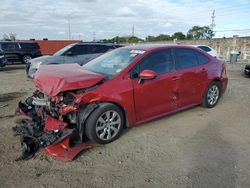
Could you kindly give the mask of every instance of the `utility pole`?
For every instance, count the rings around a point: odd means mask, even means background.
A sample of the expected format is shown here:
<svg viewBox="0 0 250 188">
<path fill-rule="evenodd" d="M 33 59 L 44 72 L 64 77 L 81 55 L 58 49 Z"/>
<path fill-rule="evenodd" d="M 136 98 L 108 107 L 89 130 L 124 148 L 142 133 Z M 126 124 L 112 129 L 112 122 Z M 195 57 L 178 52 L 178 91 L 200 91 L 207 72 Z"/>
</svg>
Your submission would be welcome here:
<svg viewBox="0 0 250 188">
<path fill-rule="evenodd" d="M 71 40 L 71 31 L 70 18 L 71 15 L 69 13 L 68 18 L 68 30 L 69 40 Z"/>
<path fill-rule="evenodd" d="M 214 27 L 216 26 L 215 23 L 215 10 L 213 10 L 212 17 L 211 15 L 212 21 L 210 27 L 212 31 L 213 33 L 214 31 Z"/>
<path fill-rule="evenodd" d="M 134 23 L 132 26 L 132 35 L 134 38 Z"/>
<path fill-rule="evenodd" d="M 96 34 L 97 33 L 93 32 L 93 42 L 95 42 L 96 38 Z"/>
</svg>

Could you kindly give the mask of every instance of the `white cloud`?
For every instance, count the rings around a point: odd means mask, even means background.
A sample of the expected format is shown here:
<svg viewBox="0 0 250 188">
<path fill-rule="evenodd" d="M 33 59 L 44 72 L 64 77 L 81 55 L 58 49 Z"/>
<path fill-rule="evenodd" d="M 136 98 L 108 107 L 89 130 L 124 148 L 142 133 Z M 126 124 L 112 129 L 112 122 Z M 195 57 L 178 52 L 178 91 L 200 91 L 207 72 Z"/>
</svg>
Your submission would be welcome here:
<svg viewBox="0 0 250 188">
<path fill-rule="evenodd" d="M 165 27 L 169 27 L 173 26 L 172 23 L 168 22 L 164 24 Z"/>
<path fill-rule="evenodd" d="M 132 31 L 132 25 L 135 24 L 135 33 L 137 36 L 144 37 L 148 35 L 157 35 L 161 33 L 171 34 L 180 31 L 185 32 L 194 25 L 209 25 L 211 22 L 211 14 L 213 9 L 216 9 L 216 29 L 239 27 L 243 24 L 245 28 L 250 27 L 248 20 L 249 12 L 244 6 L 249 6 L 246 0 L 238 0 L 235 6 L 229 3 L 225 4 L 225 1 L 212 0 L 203 2 L 196 0 L 180 0 L 176 1 L 170 0 L 116 0 L 79 0 L 75 1 L 65 0 L 58 1 L 44 0 L 37 1 L 31 0 L 1 0 L 0 13 L 0 36 L 6 33 L 14 32 L 19 36 L 27 38 L 37 38 L 64 39 L 68 39 L 68 16 L 70 13 L 71 33 L 82 33 L 84 39 L 89 40 L 93 40 L 93 34 L 95 31 L 97 39 L 112 37 L 118 35 L 130 35 Z M 242 5 L 242 10 L 236 7 Z"/>
<path fill-rule="evenodd" d="M 63 31 L 59 31 L 58 34 L 61 35 L 65 34 L 67 33 Z"/>
<path fill-rule="evenodd" d="M 128 7 L 121 7 L 123 8 L 119 8 L 116 12 L 117 15 L 119 16 L 130 17 L 135 16 L 135 12 L 133 11 Z"/>
</svg>

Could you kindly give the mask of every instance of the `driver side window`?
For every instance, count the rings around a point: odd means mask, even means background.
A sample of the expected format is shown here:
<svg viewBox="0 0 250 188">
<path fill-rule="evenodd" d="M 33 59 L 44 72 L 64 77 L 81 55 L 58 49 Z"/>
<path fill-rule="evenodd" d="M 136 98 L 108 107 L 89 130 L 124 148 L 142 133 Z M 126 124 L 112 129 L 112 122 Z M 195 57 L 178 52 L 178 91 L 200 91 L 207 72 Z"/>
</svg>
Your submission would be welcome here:
<svg viewBox="0 0 250 188">
<path fill-rule="evenodd" d="M 141 72 L 144 70 L 152 70 L 158 74 L 162 74 L 166 73 L 171 72 L 174 70 L 174 63 L 171 51 L 171 49 L 166 49 L 168 50 L 163 50 L 151 53 L 151 54 L 143 59 L 139 64 L 139 72 Z"/>
</svg>

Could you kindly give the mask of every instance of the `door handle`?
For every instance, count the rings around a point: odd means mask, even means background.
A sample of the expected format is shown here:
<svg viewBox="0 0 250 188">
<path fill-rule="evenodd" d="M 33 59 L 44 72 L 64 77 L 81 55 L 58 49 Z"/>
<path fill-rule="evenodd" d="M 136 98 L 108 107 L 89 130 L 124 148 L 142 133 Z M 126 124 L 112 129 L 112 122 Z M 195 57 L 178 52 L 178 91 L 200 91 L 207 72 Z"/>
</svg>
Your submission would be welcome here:
<svg viewBox="0 0 250 188">
<path fill-rule="evenodd" d="M 182 78 L 179 76 L 173 76 L 172 79 L 174 81 L 180 80 Z"/>
</svg>

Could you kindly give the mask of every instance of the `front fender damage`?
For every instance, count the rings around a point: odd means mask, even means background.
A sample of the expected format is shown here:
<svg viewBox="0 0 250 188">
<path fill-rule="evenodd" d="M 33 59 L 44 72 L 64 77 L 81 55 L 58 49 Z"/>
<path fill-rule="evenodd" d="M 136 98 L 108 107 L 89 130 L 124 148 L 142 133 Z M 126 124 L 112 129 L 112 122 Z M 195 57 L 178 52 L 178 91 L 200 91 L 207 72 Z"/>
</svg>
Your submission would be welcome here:
<svg viewBox="0 0 250 188">
<path fill-rule="evenodd" d="M 25 118 L 19 119 L 16 123 L 16 127 L 13 128 L 14 136 L 19 136 L 22 148 L 22 152 L 20 156 L 16 160 L 27 160 L 32 158 L 39 149 L 43 149 L 45 153 L 54 157 L 57 159 L 65 161 L 71 161 L 82 151 L 96 146 L 96 144 L 91 142 L 84 139 L 84 128 L 85 122 L 88 117 L 98 106 L 98 104 L 92 103 L 81 107 L 77 113 L 77 121 L 76 125 L 72 125 L 62 119 L 58 119 L 46 114 L 39 108 L 37 108 L 30 103 L 29 102 L 30 99 L 26 99 L 25 102 L 20 102 L 18 106 L 18 110 L 20 113 L 29 117 L 29 119 Z"/>
</svg>

